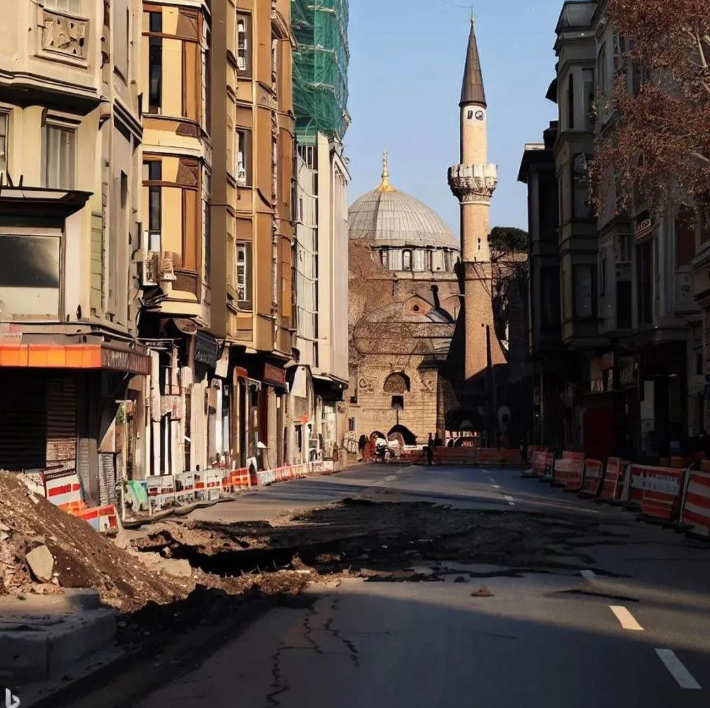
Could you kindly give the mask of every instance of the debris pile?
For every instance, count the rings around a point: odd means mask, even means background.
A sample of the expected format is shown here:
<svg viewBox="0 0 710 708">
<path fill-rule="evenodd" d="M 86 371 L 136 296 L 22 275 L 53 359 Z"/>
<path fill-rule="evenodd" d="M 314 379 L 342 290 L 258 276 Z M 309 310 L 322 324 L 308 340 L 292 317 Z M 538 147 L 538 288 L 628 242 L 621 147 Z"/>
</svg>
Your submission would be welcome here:
<svg viewBox="0 0 710 708">
<path fill-rule="evenodd" d="M 96 588 L 104 602 L 125 611 L 130 611 L 151 600 L 158 603 L 168 602 L 188 592 L 192 588 L 154 574 L 135 557 L 119 548 L 109 539 L 96 532 L 89 524 L 63 511 L 32 491 L 15 475 L 0 472 L 0 594 L 61 593 L 63 588 Z"/>
</svg>

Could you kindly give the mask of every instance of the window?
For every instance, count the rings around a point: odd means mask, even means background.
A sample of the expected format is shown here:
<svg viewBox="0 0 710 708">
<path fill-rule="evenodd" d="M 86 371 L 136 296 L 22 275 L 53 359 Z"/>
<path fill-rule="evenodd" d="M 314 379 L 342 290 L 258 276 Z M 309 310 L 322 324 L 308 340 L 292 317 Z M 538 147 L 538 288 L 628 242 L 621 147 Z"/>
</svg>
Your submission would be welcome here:
<svg viewBox="0 0 710 708">
<path fill-rule="evenodd" d="M 694 210 L 686 205 L 682 205 L 678 211 L 675 220 L 676 249 L 676 267 L 690 265 L 695 255 L 696 217 Z"/>
<path fill-rule="evenodd" d="M 0 172 L 7 172 L 8 148 L 8 114 L 4 113 L 0 113 Z"/>
<path fill-rule="evenodd" d="M 584 219 L 592 217 L 593 215 L 589 192 L 589 187 L 587 179 L 587 163 L 586 156 L 582 153 L 574 156 L 571 172 L 573 218 L 580 218 Z"/>
<path fill-rule="evenodd" d="M 575 127 L 575 107 L 574 84 L 574 75 L 570 74 L 568 79 L 567 104 L 568 117 L 567 117 L 568 129 L 573 130 Z"/>
<path fill-rule="evenodd" d="M 411 250 L 404 250 L 402 256 L 403 254 L 403 270 L 412 270 L 412 254 Z"/>
<path fill-rule="evenodd" d="M 237 184 L 241 186 L 248 186 L 251 182 L 250 178 L 251 168 L 251 131 L 243 129 L 237 129 L 236 134 L 237 149 L 236 150 L 236 158 L 235 173 Z"/>
<path fill-rule="evenodd" d="M 540 297 L 541 305 L 541 322 L 543 329 L 555 329 L 559 327 L 560 323 L 560 276 L 559 269 L 555 267 L 546 267 L 541 270 L 541 293 Z"/>
<path fill-rule="evenodd" d="M 380 256 L 382 266 L 388 269 L 389 265 L 389 260 L 388 256 L 389 254 L 388 250 L 384 249 L 383 248 L 380 252 Z"/>
<path fill-rule="evenodd" d="M 44 4 L 45 8 L 61 11 L 71 14 L 78 15 L 81 9 L 81 0 L 44 0 Z"/>
<path fill-rule="evenodd" d="M 202 99 L 204 107 L 204 119 L 203 126 L 209 134 L 211 128 L 211 113 L 212 107 L 211 84 L 211 38 L 209 30 L 205 30 L 205 48 L 202 53 Z"/>
<path fill-rule="evenodd" d="M 162 33 L 162 11 L 152 11 L 148 12 L 149 22 L 149 31 L 152 33 Z"/>
<path fill-rule="evenodd" d="M 601 259 L 600 263 L 599 278 L 599 292 L 601 296 L 605 296 L 606 291 L 607 259 L 605 254 Z"/>
<path fill-rule="evenodd" d="M 630 280 L 616 282 L 616 301 L 617 323 L 617 329 L 630 329 L 632 326 L 632 284 Z"/>
<path fill-rule="evenodd" d="M 211 208 L 212 186 L 211 173 L 204 168 L 203 177 L 203 275 L 203 279 L 205 283 L 210 283 L 211 263 Z"/>
<path fill-rule="evenodd" d="M 44 187 L 69 190 L 73 189 L 75 184 L 76 134 L 73 128 L 52 124 L 46 124 L 44 128 L 43 142 L 44 160 Z"/>
<path fill-rule="evenodd" d="M 162 39 L 159 37 L 149 37 L 149 113 L 154 114 L 160 114 L 162 106 Z M 159 13 L 149 13 L 156 16 Z"/>
<path fill-rule="evenodd" d="M 587 132 L 593 130 L 594 124 L 595 83 L 594 73 L 594 69 L 583 69 L 583 89 L 584 111 L 584 128 Z"/>
<path fill-rule="evenodd" d="M 143 166 L 143 178 L 144 184 L 148 182 L 148 229 L 147 250 L 157 252 L 161 251 L 162 198 L 162 190 L 158 183 L 162 180 L 162 163 L 156 159 L 151 161 L 144 161 Z"/>
<path fill-rule="evenodd" d="M 636 249 L 637 291 L 638 313 L 638 324 L 652 324 L 653 286 L 652 240 L 648 239 L 642 243 L 637 245 Z"/>
<path fill-rule="evenodd" d="M 356 428 L 356 421 L 354 417 L 350 417 L 349 419 L 348 417 L 348 431 L 350 432 L 354 432 Z"/>
<path fill-rule="evenodd" d="M 594 287 L 594 267 L 589 265 L 578 265 L 574 267 L 574 309 L 575 317 L 579 319 L 593 319 L 595 316 L 596 307 Z"/>
<path fill-rule="evenodd" d="M 432 251 L 428 250 L 425 253 L 425 270 L 429 271 L 433 271 L 432 258 L 433 256 Z"/>
<path fill-rule="evenodd" d="M 608 60 L 607 59 L 607 46 L 605 42 L 598 53 L 597 70 L 599 86 L 599 92 L 600 96 L 607 96 L 609 92 Z"/>
<path fill-rule="evenodd" d="M 246 307 L 250 307 L 251 301 L 251 243 L 236 243 L 236 249 L 235 272 L 235 280 L 238 302 L 240 306 Z"/>
<path fill-rule="evenodd" d="M 3 304 L 3 315 L 38 316 L 49 316 L 55 319 L 59 313 L 60 264 L 60 236 L 36 236 L 1 234 L 0 239 L 0 300 Z"/>
<path fill-rule="evenodd" d="M 251 25 L 250 16 L 243 14 L 237 14 L 237 67 L 240 74 L 251 74 L 251 60 L 250 43 Z"/>
</svg>

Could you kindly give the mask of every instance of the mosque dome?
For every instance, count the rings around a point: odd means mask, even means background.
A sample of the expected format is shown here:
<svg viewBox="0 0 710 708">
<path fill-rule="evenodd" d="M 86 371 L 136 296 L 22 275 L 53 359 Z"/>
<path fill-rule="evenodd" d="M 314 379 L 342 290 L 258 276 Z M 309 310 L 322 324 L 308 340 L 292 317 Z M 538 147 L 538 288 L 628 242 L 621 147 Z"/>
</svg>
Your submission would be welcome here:
<svg viewBox="0 0 710 708">
<path fill-rule="evenodd" d="M 351 239 L 360 239 L 369 241 L 374 248 L 444 249 L 459 252 L 459 244 L 450 229 L 436 213 L 416 198 L 396 189 L 390 184 L 387 157 L 385 153 L 381 184 L 377 188 L 364 194 L 353 203 L 349 210 L 349 235 Z"/>
</svg>

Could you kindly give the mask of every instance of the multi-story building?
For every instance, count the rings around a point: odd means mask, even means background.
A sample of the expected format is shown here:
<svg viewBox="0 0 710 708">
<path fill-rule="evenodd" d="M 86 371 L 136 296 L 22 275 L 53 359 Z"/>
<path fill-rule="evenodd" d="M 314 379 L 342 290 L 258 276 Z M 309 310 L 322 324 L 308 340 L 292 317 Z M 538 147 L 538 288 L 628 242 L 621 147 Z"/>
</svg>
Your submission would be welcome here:
<svg viewBox="0 0 710 708">
<path fill-rule="evenodd" d="M 294 248 L 297 365 L 290 372 L 291 392 L 288 448 L 296 459 L 333 458 L 343 445 L 345 416 L 344 395 L 349 376 L 347 314 L 348 282 L 348 219 L 347 188 L 350 178 L 341 142 L 349 124 L 347 109 L 349 52 L 347 38 L 349 0 L 328 0 L 314 5 L 303 0 L 295 0 L 292 4 L 294 34 L 298 43 L 294 59 L 294 100 L 298 149 L 297 186 L 295 215 L 297 220 Z"/>
<path fill-rule="evenodd" d="M 85 503 L 111 502 L 115 489 L 115 442 L 109 433 L 120 408 L 122 415 L 140 415 L 140 407 L 120 402 L 137 400 L 151 361 L 136 339 L 139 305 L 138 273 L 133 257 L 141 242 L 140 149 L 143 134 L 140 118 L 140 4 L 135 0 L 106 0 L 103 4 L 86 0 L 20 0 L 4 5 L 0 35 L 0 469 L 49 472 L 53 475 L 77 474 Z"/>
<path fill-rule="evenodd" d="M 212 330 L 228 352 L 228 383 L 231 387 L 231 424 L 223 426 L 232 430 L 231 449 L 240 465 L 258 456 L 264 466 L 276 466 L 285 460 L 287 365 L 291 359 L 293 343 L 293 290 L 292 281 L 293 193 L 295 155 L 292 74 L 292 54 L 295 43 L 291 28 L 291 0 L 222 0 L 212 4 L 212 66 L 211 97 L 213 112 L 211 137 L 215 155 L 212 178 L 211 253 Z"/>
<path fill-rule="evenodd" d="M 606 1 L 565 2 L 557 27 L 557 75 L 547 96 L 560 106 L 556 137 L 547 131 L 544 144 L 526 147 L 519 179 L 528 183 L 531 242 L 531 352 L 537 367 L 538 442 L 579 447 L 598 457 L 616 454 L 652 458 L 681 451 L 683 439 L 704 429 L 703 331 L 700 309 L 692 297 L 697 282 L 696 296 L 703 297 L 702 277 L 693 281 L 692 267 L 699 262 L 704 236 L 692 211 L 681 203 L 660 207 L 649 204 L 637 189 L 631 209 L 619 210 L 614 173 L 610 168 L 601 213 L 592 212 L 586 173 L 594 152 L 594 140 L 615 129 L 613 87 L 619 74 L 626 77 L 629 92 L 638 90 L 638 73 L 628 59 L 626 42 L 605 17 Z M 556 310 L 549 303 L 559 261 L 560 327 L 555 327 Z M 553 198 L 549 170 L 553 154 L 557 176 L 557 194 Z M 550 213 L 555 198 L 559 203 L 558 223 L 553 224 Z"/>
<path fill-rule="evenodd" d="M 222 388 L 215 374 L 219 352 L 218 340 L 211 334 L 209 236 L 212 148 L 210 130 L 210 85 L 211 17 L 208 3 L 185 0 L 175 3 L 143 2 L 141 29 L 142 63 L 137 75 L 141 90 L 144 137 L 142 165 L 142 231 L 140 243 L 143 306 L 139 328 L 141 338 L 150 346 L 152 362 L 150 389 L 144 392 L 149 412 L 139 437 L 145 475 L 180 474 L 186 470 L 202 469 L 229 450 L 222 438 Z"/>
</svg>

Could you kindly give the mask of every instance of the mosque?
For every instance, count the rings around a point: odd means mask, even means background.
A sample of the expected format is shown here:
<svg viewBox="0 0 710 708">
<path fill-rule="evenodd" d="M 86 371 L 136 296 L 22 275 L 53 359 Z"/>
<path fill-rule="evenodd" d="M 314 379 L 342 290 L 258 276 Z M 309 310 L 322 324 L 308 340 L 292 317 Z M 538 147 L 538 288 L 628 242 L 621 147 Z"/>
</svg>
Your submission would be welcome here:
<svg viewBox="0 0 710 708">
<path fill-rule="evenodd" d="M 351 246 L 350 311 L 354 311 L 359 292 L 372 293 L 372 307 L 365 309 L 366 327 L 350 322 L 351 338 L 350 416 L 351 435 L 396 437 L 404 444 L 425 444 L 430 434 L 448 440 L 464 431 L 497 436 L 512 416 L 505 403 L 507 355 L 496 333 L 493 310 L 494 269 L 488 243 L 490 202 L 497 183 L 497 168 L 487 161 L 487 106 L 474 24 L 472 20 L 460 102 L 461 138 L 460 163 L 448 169 L 449 186 L 461 205 L 461 244 L 442 219 L 422 202 L 392 186 L 386 153 L 379 186 L 355 200 L 349 211 L 349 235 Z M 353 277 L 352 255 L 354 246 L 367 247 L 377 269 L 367 275 L 368 286 Z M 384 281 L 392 296 L 386 306 L 375 304 L 375 294 Z"/>
</svg>

